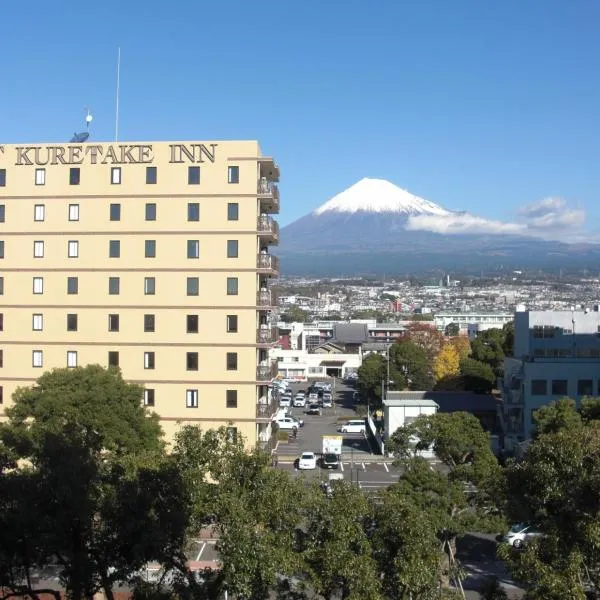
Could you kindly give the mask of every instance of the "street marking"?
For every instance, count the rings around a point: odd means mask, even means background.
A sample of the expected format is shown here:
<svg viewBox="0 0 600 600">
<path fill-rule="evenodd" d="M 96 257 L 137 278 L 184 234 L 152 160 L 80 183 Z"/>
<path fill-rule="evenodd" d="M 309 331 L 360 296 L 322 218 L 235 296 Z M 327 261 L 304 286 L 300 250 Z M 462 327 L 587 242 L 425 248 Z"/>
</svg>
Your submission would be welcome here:
<svg viewBox="0 0 600 600">
<path fill-rule="evenodd" d="M 200 559 L 207 544 L 205 541 L 202 545 L 196 558 L 196 561 L 200 561 Z"/>
<path fill-rule="evenodd" d="M 364 471 L 366 471 L 366 468 L 364 463 L 361 463 L 363 470 Z"/>
<path fill-rule="evenodd" d="M 342 472 L 344 472 L 343 464 L 344 463 L 340 462 L 340 467 Z"/>
<path fill-rule="evenodd" d="M 383 465 L 387 473 L 388 472 L 389 474 L 389 469 L 387 465 L 387 463 L 383 463 Z"/>
</svg>

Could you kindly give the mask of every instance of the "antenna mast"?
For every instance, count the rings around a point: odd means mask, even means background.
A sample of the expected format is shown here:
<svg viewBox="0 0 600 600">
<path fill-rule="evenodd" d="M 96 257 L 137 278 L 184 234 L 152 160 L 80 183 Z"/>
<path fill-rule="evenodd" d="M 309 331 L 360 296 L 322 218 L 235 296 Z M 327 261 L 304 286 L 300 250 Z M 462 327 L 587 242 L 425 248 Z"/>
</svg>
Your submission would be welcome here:
<svg viewBox="0 0 600 600">
<path fill-rule="evenodd" d="M 115 142 L 118 141 L 119 119 L 119 102 L 120 80 L 120 71 L 121 51 L 119 46 L 118 49 L 117 63 L 116 82 L 116 102 L 115 125 Z"/>
</svg>

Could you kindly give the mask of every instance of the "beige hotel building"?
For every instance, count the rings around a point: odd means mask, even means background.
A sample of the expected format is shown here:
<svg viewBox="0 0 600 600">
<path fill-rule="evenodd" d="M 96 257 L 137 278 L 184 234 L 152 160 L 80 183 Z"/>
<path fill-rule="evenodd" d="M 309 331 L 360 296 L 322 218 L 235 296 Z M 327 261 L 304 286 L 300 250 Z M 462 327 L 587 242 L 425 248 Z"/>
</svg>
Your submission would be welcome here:
<svg viewBox="0 0 600 600">
<path fill-rule="evenodd" d="M 196 424 L 205 429 L 226 426 L 244 435 L 251 445 L 270 440 L 270 418 L 274 410 L 268 387 L 277 372 L 267 353 L 277 338 L 268 321 L 273 302 L 268 281 L 279 274 L 279 261 L 269 250 L 279 239 L 278 223 L 270 216 L 279 212 L 278 169 L 272 158 L 263 157 L 256 141 L 221 141 L 217 142 L 175 142 L 0 145 L 0 417 L 17 387 L 31 385 L 47 369 L 95 364 L 120 366 L 126 380 L 145 385 L 144 403 L 159 415 L 168 440 L 180 424 Z"/>
</svg>

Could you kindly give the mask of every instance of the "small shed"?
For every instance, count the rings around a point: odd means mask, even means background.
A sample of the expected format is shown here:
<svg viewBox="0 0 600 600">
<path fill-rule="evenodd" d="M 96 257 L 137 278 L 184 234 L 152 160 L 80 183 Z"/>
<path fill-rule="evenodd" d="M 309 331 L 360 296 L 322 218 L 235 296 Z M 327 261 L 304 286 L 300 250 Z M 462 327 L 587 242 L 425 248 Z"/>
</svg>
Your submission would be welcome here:
<svg viewBox="0 0 600 600">
<path fill-rule="evenodd" d="M 411 423 L 419 416 L 423 414 L 428 415 L 436 414 L 440 406 L 433 399 L 425 398 L 411 399 L 402 397 L 402 392 L 396 392 L 392 391 L 387 393 L 383 402 L 384 412 L 384 428 L 387 437 L 395 432 L 397 428 L 402 427 Z"/>
</svg>

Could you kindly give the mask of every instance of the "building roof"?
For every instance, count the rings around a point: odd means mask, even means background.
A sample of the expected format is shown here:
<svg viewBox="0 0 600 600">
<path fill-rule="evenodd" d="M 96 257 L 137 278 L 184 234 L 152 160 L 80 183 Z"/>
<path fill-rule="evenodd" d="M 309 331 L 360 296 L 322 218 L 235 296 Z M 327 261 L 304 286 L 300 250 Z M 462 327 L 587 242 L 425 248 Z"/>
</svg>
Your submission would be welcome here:
<svg viewBox="0 0 600 600">
<path fill-rule="evenodd" d="M 333 329 L 333 341 L 345 344 L 360 344 L 368 340 L 369 337 L 367 324 L 361 323 L 335 323 Z"/>
<path fill-rule="evenodd" d="M 432 407 L 439 408 L 436 402 L 430 399 L 426 398 L 420 399 L 384 399 L 383 404 L 384 406 L 393 407 Z"/>
<path fill-rule="evenodd" d="M 458 392 L 430 391 L 391 391 L 387 394 L 385 402 L 392 401 L 419 401 L 430 400 L 439 406 L 439 412 L 453 412 L 464 411 L 473 413 L 482 412 L 495 412 L 499 401 L 493 395 L 479 394 L 464 391 Z M 397 404 L 389 404 L 394 406 Z"/>
</svg>

